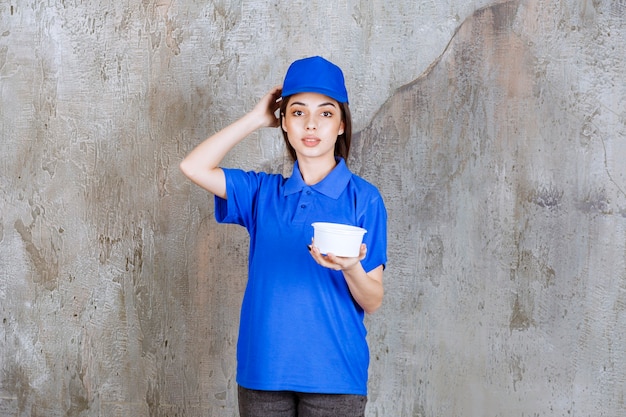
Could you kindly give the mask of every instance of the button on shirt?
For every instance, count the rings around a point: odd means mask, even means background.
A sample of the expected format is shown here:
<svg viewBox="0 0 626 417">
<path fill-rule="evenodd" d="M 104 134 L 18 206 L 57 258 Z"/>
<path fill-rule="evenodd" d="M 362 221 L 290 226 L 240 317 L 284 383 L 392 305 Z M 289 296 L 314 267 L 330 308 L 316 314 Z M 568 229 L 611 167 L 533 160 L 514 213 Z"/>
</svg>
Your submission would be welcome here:
<svg viewBox="0 0 626 417">
<path fill-rule="evenodd" d="M 227 188 L 227 199 L 215 198 L 215 214 L 217 222 L 240 224 L 248 229 L 250 240 L 248 280 L 242 304 L 237 354 L 237 383 L 250 389 L 366 395 L 369 359 L 363 310 L 352 298 L 342 273 L 318 265 L 310 255 L 307 247 L 313 235 L 312 222 L 333 222 L 362 227 L 368 230 L 363 239 L 369 249 L 362 264 L 366 272 L 386 263 L 386 210 L 381 196 L 376 187 L 349 171 L 343 159 L 338 159 L 338 164 L 325 179 L 314 185 L 307 185 L 303 180 L 296 161 L 291 177 L 285 178 L 281 175 L 224 169 Z"/>
</svg>

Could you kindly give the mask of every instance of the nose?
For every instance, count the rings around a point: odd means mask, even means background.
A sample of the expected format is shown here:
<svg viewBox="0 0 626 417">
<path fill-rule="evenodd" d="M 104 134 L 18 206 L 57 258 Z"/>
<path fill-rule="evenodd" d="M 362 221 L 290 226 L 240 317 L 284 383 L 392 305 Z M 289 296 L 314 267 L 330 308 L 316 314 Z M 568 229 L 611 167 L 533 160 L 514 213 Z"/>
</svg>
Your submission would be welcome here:
<svg viewBox="0 0 626 417">
<path fill-rule="evenodd" d="M 316 129 L 316 122 L 313 116 L 309 116 L 306 121 L 306 129 L 308 130 L 312 130 Z"/>
</svg>

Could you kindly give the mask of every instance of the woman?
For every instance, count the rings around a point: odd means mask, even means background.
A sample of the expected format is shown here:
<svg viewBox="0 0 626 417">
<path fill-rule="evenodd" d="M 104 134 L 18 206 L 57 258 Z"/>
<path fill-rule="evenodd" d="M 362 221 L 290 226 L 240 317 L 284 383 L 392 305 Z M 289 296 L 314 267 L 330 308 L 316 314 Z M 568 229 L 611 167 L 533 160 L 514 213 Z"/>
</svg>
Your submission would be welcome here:
<svg viewBox="0 0 626 417">
<path fill-rule="evenodd" d="M 248 280 L 242 305 L 237 353 L 237 376 L 240 416 L 245 417 L 363 416 L 366 402 L 369 355 L 363 321 L 364 313 L 372 313 L 381 305 L 383 296 L 382 276 L 386 258 L 386 210 L 379 192 L 374 186 L 350 172 L 346 165 L 351 139 L 351 121 L 343 73 L 339 67 L 320 57 L 311 57 L 296 61 L 289 67 L 282 86 L 273 88 L 250 112 L 197 146 L 181 163 L 182 172 L 197 184 L 215 195 L 215 217 L 219 223 L 235 223 L 246 227 L 250 235 Z M 218 165 L 233 147 L 259 128 L 280 126 L 294 164 L 292 176 L 286 178 L 281 175 L 222 168 Z M 358 226 L 367 229 L 358 257 L 348 258 L 322 254 L 311 240 L 313 222 L 333 222 Z"/>
</svg>

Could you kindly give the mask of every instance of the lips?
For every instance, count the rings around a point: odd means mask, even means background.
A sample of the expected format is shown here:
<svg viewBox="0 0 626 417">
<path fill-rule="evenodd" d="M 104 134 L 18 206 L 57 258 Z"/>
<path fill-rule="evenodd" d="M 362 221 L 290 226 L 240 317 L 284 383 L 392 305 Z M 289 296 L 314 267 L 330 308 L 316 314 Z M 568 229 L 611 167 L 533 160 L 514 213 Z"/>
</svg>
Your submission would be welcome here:
<svg viewBox="0 0 626 417">
<path fill-rule="evenodd" d="M 321 141 L 319 138 L 315 137 L 306 137 L 302 139 L 303 144 L 308 147 L 313 147 L 319 144 Z"/>
</svg>

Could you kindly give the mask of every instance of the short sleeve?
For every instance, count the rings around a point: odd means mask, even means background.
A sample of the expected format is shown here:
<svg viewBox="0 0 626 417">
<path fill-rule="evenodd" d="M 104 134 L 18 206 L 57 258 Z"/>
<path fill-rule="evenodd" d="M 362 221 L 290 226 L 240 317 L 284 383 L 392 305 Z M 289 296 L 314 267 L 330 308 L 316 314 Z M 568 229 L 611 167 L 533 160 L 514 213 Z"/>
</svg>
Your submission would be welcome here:
<svg viewBox="0 0 626 417">
<path fill-rule="evenodd" d="M 363 268 L 368 272 L 381 265 L 386 266 L 387 260 L 387 212 L 381 195 L 377 191 L 368 203 L 367 208 L 364 212 L 361 223 L 363 228 L 367 230 L 363 240 L 367 246 L 368 250 L 366 257 L 362 262 Z"/>
<path fill-rule="evenodd" d="M 253 212 L 254 202 L 259 189 L 259 174 L 254 172 L 245 172 L 241 170 L 233 169 L 223 169 L 226 181 L 226 189 L 227 199 L 215 196 L 215 218 L 218 223 L 228 223 L 237 224 L 249 228 L 253 223 Z"/>
</svg>

